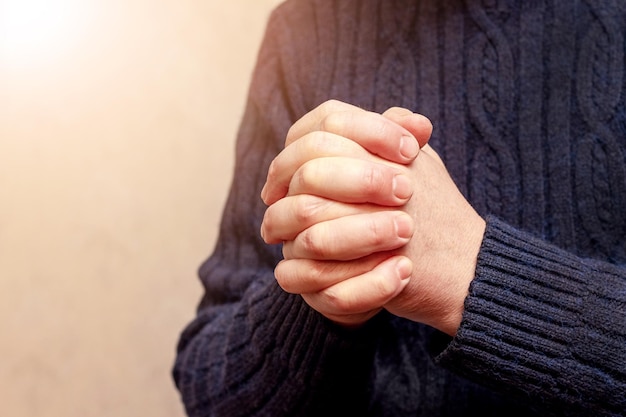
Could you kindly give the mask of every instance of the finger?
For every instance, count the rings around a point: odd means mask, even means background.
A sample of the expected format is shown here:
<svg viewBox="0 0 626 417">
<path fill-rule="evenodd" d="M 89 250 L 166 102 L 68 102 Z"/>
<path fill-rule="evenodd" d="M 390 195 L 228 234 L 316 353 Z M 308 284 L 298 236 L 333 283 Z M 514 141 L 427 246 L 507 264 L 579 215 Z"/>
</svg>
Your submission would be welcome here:
<svg viewBox="0 0 626 417">
<path fill-rule="evenodd" d="M 332 133 L 317 131 L 307 134 L 297 141 L 286 147 L 272 162 L 269 168 L 266 182 L 261 193 L 261 197 L 266 204 L 270 205 L 286 195 L 293 175 L 304 163 L 317 158 L 333 156 L 342 156 L 358 158 L 368 160 L 379 160 L 355 142 Z"/>
<path fill-rule="evenodd" d="M 372 212 L 381 210 L 380 206 L 365 204 L 350 204 L 338 202 L 313 195 L 302 194 L 282 198 L 266 209 L 261 227 L 261 235 L 266 243 L 273 244 L 295 239 L 297 235 L 314 224 L 355 214 Z"/>
<path fill-rule="evenodd" d="M 293 124 L 289 130 L 286 137 L 285 146 L 288 146 L 292 143 L 310 132 L 319 130 L 320 122 L 328 115 L 334 112 L 342 112 L 349 111 L 364 112 L 365 110 L 350 104 L 336 100 L 328 100 L 307 113 Z"/>
<path fill-rule="evenodd" d="M 413 112 L 407 109 L 399 107 L 393 107 L 381 114 L 385 117 L 401 126 L 409 131 L 417 141 L 419 143 L 419 147 L 422 148 L 427 144 L 432 134 L 433 128 L 431 121 L 427 117 Z"/>
<path fill-rule="evenodd" d="M 283 258 L 288 259 L 343 260 L 351 260 L 367 256 L 373 253 L 397 249 L 407 244 L 413 233 L 413 219 L 403 211 L 382 211 L 372 213 L 351 215 L 313 225 L 297 235 L 293 241 L 286 241 L 283 245 Z"/>
<path fill-rule="evenodd" d="M 372 270 L 358 276 L 342 281 L 319 292 L 303 294 L 303 298 L 311 307 L 320 312 L 328 318 L 340 324 L 349 326 L 360 325 L 377 313 L 388 302 L 401 292 L 409 282 L 412 269 L 412 264 L 407 257 L 393 257 L 382 262 Z"/>
<path fill-rule="evenodd" d="M 282 260 L 276 267 L 274 273 L 279 285 L 287 292 L 295 294 L 313 293 L 318 292 L 347 279 L 361 275 L 372 270 L 383 261 L 391 257 L 390 253 L 376 253 L 369 256 L 350 261 L 324 261 L 308 259 L 296 259 Z"/>
<path fill-rule="evenodd" d="M 365 110 L 352 105 L 334 100 L 330 100 L 322 104 L 297 121 L 288 132 L 286 140 L 286 147 L 308 133 L 314 131 L 323 131 L 333 133 L 350 139 L 357 143 L 370 152 L 390 161 L 405 164 L 411 162 L 417 155 L 419 151 L 419 145 L 412 133 L 389 118 L 377 113 Z"/>
<path fill-rule="evenodd" d="M 388 206 L 400 206 L 406 204 L 412 195 L 413 191 L 413 185 L 411 179 L 400 166 L 393 166 L 351 158 L 337 157 L 315 159 L 304 164 L 294 174 L 290 183 L 288 195 L 311 194 L 346 203 L 370 203 Z"/>
</svg>

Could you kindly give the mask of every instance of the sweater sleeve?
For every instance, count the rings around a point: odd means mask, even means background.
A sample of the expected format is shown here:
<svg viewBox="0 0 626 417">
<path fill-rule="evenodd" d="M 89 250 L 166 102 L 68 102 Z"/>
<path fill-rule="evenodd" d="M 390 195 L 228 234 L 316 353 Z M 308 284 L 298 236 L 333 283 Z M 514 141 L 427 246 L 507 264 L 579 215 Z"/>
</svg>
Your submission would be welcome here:
<svg viewBox="0 0 626 417">
<path fill-rule="evenodd" d="M 465 303 L 465 313 L 457 335 L 438 357 L 439 362 L 454 371 L 499 391 L 516 392 L 541 408 L 558 410 L 569 415 L 626 416 L 626 270 L 624 266 L 580 258 L 513 228 L 494 217 L 488 217 L 486 232 L 479 255 L 476 274 Z"/>
<path fill-rule="evenodd" d="M 192 417 L 209 416 L 270 416 L 274 417 L 300 415 L 361 415 L 359 407 L 366 407 L 367 376 L 374 356 L 373 323 L 357 331 L 348 331 L 335 326 L 305 304 L 300 296 L 285 293 L 276 283 L 273 270 L 280 257 L 280 247 L 266 245 L 258 235 L 265 207 L 259 196 L 269 163 L 282 147 L 287 130 L 302 110 L 297 98 L 296 83 L 289 82 L 288 77 L 297 77 L 289 67 L 294 56 L 284 38 L 280 15 L 275 11 L 270 20 L 252 79 L 247 105 L 237 139 L 235 174 L 221 222 L 220 233 L 215 251 L 201 267 L 199 273 L 205 291 L 195 319 L 183 332 L 179 341 L 173 376 L 188 415 Z"/>
</svg>

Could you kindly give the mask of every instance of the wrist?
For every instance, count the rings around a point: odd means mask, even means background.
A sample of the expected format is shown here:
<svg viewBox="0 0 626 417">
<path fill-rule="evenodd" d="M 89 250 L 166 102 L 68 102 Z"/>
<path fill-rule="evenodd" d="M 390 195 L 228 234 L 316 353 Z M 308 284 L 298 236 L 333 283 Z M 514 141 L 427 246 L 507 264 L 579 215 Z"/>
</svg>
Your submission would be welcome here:
<svg viewBox="0 0 626 417">
<path fill-rule="evenodd" d="M 463 317 L 465 301 L 469 292 L 470 285 L 476 274 L 477 260 L 486 227 L 486 223 L 481 217 L 476 216 L 471 227 L 467 228 L 466 238 L 462 240 L 463 244 L 459 246 L 459 255 L 458 262 L 454 262 L 457 267 L 455 275 L 452 279 L 453 285 L 450 286 L 450 297 L 447 304 L 446 314 L 442 315 L 440 321 L 435 327 L 447 334 L 451 336 L 455 336 Z"/>
</svg>

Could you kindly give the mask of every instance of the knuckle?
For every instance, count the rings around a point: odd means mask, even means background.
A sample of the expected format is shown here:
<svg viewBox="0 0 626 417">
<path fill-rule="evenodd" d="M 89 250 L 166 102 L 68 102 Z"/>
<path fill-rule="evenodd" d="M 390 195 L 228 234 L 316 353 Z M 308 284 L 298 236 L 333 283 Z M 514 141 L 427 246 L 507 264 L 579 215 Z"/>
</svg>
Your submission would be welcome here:
<svg viewBox="0 0 626 417">
<path fill-rule="evenodd" d="M 374 247 L 378 247 L 384 244 L 387 240 L 389 232 L 389 228 L 386 222 L 381 222 L 379 218 L 375 217 L 376 218 L 369 218 L 367 221 L 365 226 L 369 233 L 368 236 L 369 243 Z"/>
<path fill-rule="evenodd" d="M 348 313 L 352 312 L 355 308 L 355 303 L 353 297 L 345 293 L 345 291 L 340 291 L 334 286 L 332 286 L 323 291 L 324 303 L 331 308 L 329 309 L 337 313 Z"/>
<path fill-rule="evenodd" d="M 344 131 L 347 123 L 346 118 L 346 112 L 333 112 L 326 115 L 320 122 L 320 130 L 326 132 L 339 133 Z"/>
<path fill-rule="evenodd" d="M 344 103 L 336 99 L 329 99 L 324 102 L 319 106 L 320 110 L 322 110 L 323 113 L 328 114 L 333 112 L 338 111 L 344 108 Z"/>
<path fill-rule="evenodd" d="M 362 175 L 364 182 L 364 191 L 369 195 L 377 195 L 380 193 L 385 191 L 390 181 L 389 179 L 384 166 L 379 164 L 366 164 L 363 169 Z"/>
<path fill-rule="evenodd" d="M 351 314 L 360 313 L 385 304 L 393 294 L 394 290 L 393 284 L 388 280 L 381 278 L 368 282 L 368 288 L 362 292 L 356 293 L 353 291 L 345 291 L 343 287 L 331 286 L 323 291 L 323 295 L 325 300 L 325 304 L 331 307 L 331 310 L 338 314 Z"/>
<path fill-rule="evenodd" d="M 385 112 L 402 113 L 408 112 L 408 110 L 398 106 L 392 106 Z"/>
<path fill-rule="evenodd" d="M 306 269 L 303 275 L 306 276 L 302 278 L 307 280 L 313 287 L 318 288 L 323 287 L 325 282 L 327 281 L 328 277 L 330 271 L 327 262 L 317 262 L 313 261 L 308 264 Z"/>
<path fill-rule="evenodd" d="M 328 253 L 328 249 L 319 235 L 317 227 L 310 227 L 299 234 L 296 240 L 308 257 L 315 259 L 325 259 Z"/>
<path fill-rule="evenodd" d="M 295 220 L 298 224 L 307 225 L 315 221 L 318 217 L 319 212 L 322 210 L 324 203 L 318 199 L 313 196 L 309 195 L 303 195 L 294 202 L 295 207 L 294 212 L 294 216 Z"/>
<path fill-rule="evenodd" d="M 329 287 L 337 280 L 337 275 L 342 276 L 342 270 L 338 266 L 338 262 L 328 261 L 319 261 L 307 259 L 299 261 L 299 268 L 290 270 L 291 274 L 290 279 L 296 281 L 301 284 L 298 289 L 306 288 L 306 292 L 317 292 Z"/>
<path fill-rule="evenodd" d="M 374 137 L 387 139 L 391 138 L 400 137 L 399 132 L 399 127 L 389 120 L 385 118 L 381 117 L 376 119 L 376 123 L 373 123 L 371 127 L 371 131 Z"/>
<path fill-rule="evenodd" d="M 334 147 L 335 142 L 331 136 L 327 132 L 320 130 L 319 130 L 308 133 L 305 140 L 301 141 L 302 151 L 305 155 L 312 156 L 320 156 L 325 155 L 331 153 Z"/>
<path fill-rule="evenodd" d="M 319 161 L 313 160 L 305 163 L 299 167 L 292 177 L 292 184 L 289 185 L 295 187 L 295 191 L 303 192 L 310 191 L 317 189 L 318 182 L 320 181 L 320 170 L 318 166 Z"/>
</svg>

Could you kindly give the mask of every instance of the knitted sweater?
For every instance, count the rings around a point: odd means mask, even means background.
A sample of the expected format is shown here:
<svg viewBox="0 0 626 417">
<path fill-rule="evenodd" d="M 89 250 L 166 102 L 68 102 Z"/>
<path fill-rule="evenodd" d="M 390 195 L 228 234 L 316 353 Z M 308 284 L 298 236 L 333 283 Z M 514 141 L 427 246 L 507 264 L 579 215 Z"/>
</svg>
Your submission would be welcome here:
<svg viewBox="0 0 626 417">
<path fill-rule="evenodd" d="M 216 249 L 198 271 L 205 290 L 196 318 L 182 333 L 173 374 L 189 416 L 482 416 L 529 415 L 626 416 L 626 73 L 625 69 L 626 1 L 563 0 L 287 0 L 272 13 L 258 58 L 238 139 L 234 180 L 224 212 Z M 274 280 L 273 269 L 281 257 L 281 247 L 264 243 L 258 233 L 265 208 L 259 196 L 270 161 L 281 151 L 288 128 L 300 117 L 330 97 L 380 112 L 392 106 L 404 106 L 429 117 L 435 128 L 430 144 L 442 157 L 461 192 L 488 222 L 458 334 L 452 339 L 431 328 L 383 312 L 357 331 L 337 327 L 310 308 L 299 296 L 285 293 Z"/>
</svg>

